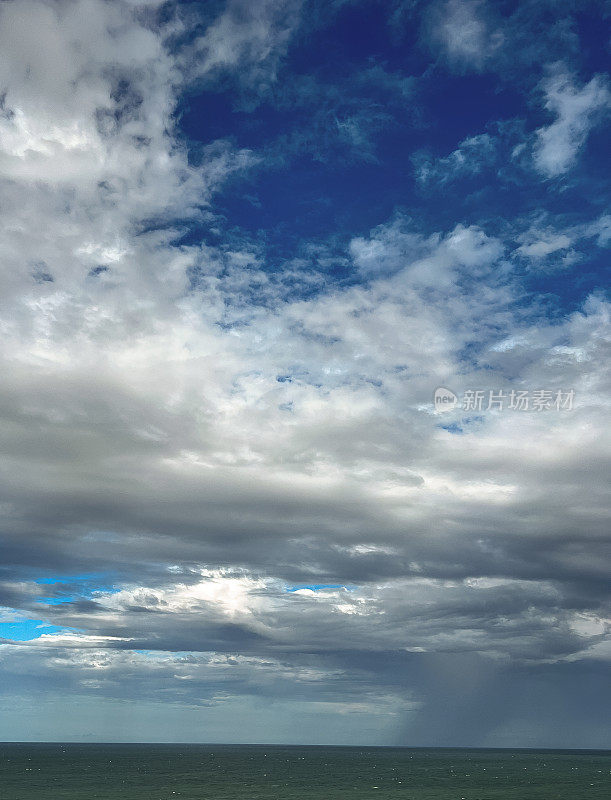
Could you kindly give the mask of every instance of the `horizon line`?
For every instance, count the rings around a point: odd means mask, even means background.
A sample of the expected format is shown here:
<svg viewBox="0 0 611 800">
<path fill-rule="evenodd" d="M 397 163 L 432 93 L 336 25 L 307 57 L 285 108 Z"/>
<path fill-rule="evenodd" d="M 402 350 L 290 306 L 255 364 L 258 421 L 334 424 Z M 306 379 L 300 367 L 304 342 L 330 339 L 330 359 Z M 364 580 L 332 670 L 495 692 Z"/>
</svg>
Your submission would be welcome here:
<svg viewBox="0 0 611 800">
<path fill-rule="evenodd" d="M 611 747 L 559 747 L 537 746 L 488 746 L 466 745 L 396 745 L 388 744 L 384 745 L 364 744 L 331 744 L 260 742 L 216 742 L 184 741 L 180 742 L 164 741 L 96 741 L 26 740 L 16 741 L 0 740 L 0 745 L 26 745 L 30 744 L 59 745 L 95 745 L 178 746 L 233 747 L 274 747 L 313 748 L 388 749 L 417 750 L 470 750 L 501 751 L 596 752 L 611 753 Z"/>
</svg>

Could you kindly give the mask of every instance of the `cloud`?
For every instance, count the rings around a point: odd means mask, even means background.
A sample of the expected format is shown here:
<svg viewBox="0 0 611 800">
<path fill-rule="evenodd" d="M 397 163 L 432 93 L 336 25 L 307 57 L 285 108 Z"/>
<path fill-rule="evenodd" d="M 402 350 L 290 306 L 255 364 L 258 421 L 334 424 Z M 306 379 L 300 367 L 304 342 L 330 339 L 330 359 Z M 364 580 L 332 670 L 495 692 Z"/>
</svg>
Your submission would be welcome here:
<svg viewBox="0 0 611 800">
<path fill-rule="evenodd" d="M 437 40 L 450 64 L 457 68 L 480 70 L 505 42 L 502 30 L 492 28 L 489 22 L 485 3 L 480 0 L 450 0 L 435 9 L 433 38 Z"/>
<path fill-rule="evenodd" d="M 487 73 L 496 77 L 498 85 L 510 90 L 532 88 L 540 82 L 547 65 L 563 61 L 579 68 L 584 51 L 584 39 L 580 37 L 575 17 L 569 6 L 559 6 L 555 0 L 530 0 L 504 7 L 486 0 L 448 0 L 428 5 L 423 16 L 424 24 L 422 31 L 425 43 L 440 57 L 440 65 L 457 74 Z"/>
<path fill-rule="evenodd" d="M 459 273 L 464 275 L 476 272 L 478 268 L 490 267 L 502 255 L 503 247 L 501 243 L 489 237 L 481 230 L 474 226 L 467 228 L 460 224 L 444 238 L 435 233 L 427 239 L 409 231 L 405 220 L 398 216 L 392 223 L 378 227 L 369 239 L 355 238 L 350 244 L 350 252 L 356 265 L 365 275 L 386 274 L 402 271 L 410 284 L 441 287 L 450 286 L 457 278 Z"/>
<path fill-rule="evenodd" d="M 458 148 L 445 157 L 439 158 L 434 160 L 425 152 L 416 153 L 412 158 L 415 167 L 417 180 L 424 185 L 434 180 L 442 184 L 467 176 L 479 175 L 487 166 L 494 164 L 496 157 L 497 142 L 489 134 L 485 133 L 473 137 L 469 137 L 461 142 Z"/>
<path fill-rule="evenodd" d="M 0 571 L 1 620 L 52 625 L 24 643 L 9 635 L 0 643 L 6 730 L 23 723 L 14 698 L 24 698 L 27 722 L 54 737 L 27 697 L 36 697 L 47 712 L 68 692 L 77 700 L 69 735 L 82 736 L 80 712 L 100 722 L 118 701 L 132 704 L 137 725 L 121 717 L 130 735 L 143 737 L 155 708 L 180 737 L 175 708 L 186 714 L 195 736 L 204 736 L 195 708 L 229 740 L 257 734 L 260 714 L 280 738 L 299 738 L 329 724 L 333 740 L 365 738 L 392 743 L 417 734 L 424 741 L 447 741 L 442 707 L 451 708 L 447 734 L 455 744 L 469 701 L 475 703 L 463 742 L 507 743 L 519 730 L 547 742 L 526 707 L 515 713 L 512 699 L 548 669 L 552 708 L 570 675 L 586 674 L 607 657 L 606 535 L 608 303 L 595 291 L 573 312 L 548 318 L 543 300 L 526 294 L 518 264 L 543 262 L 589 241 L 605 244 L 609 221 L 602 214 L 564 227 L 552 217 L 496 219 L 483 207 L 476 221 L 448 208 L 449 224 L 395 210 L 331 243 L 305 242 L 302 257 L 279 263 L 269 256 L 264 235 L 240 230 L 219 194 L 230 180 L 279 166 L 227 136 L 202 146 L 195 159 L 175 120 L 179 97 L 201 81 L 269 92 L 300 16 L 295 4 L 228 5 L 189 34 L 182 14 L 166 16 L 132 3 L 82 3 L 3 2 L 0 188 L 3 196 L 0 424 L 3 556 Z M 573 411 L 464 413 L 459 407 L 441 428 L 431 400 L 435 387 L 576 391 Z M 467 47 L 448 39 L 456 60 L 482 65 L 488 41 L 480 5 L 450 5 L 454 28 L 467 13 Z M 430 170 L 439 179 L 485 168 L 492 143 L 486 134 L 466 139 Z M 355 117 L 352 97 L 330 137 L 367 155 L 377 104 Z M 327 103 L 311 127 L 326 121 L 342 90 L 316 79 L 296 81 L 310 96 L 277 93 L 278 104 L 310 110 L 322 93 Z M 396 104 L 405 103 L 414 82 L 374 65 L 353 74 L 352 86 L 374 85 Z M 566 97 L 597 96 L 590 85 L 559 90 L 558 120 L 568 118 Z M 347 278 L 327 281 L 316 259 L 342 264 Z M 333 152 L 322 131 L 308 152 Z M 580 742 L 600 735 L 579 722 Z M 294 715 L 310 721 L 296 733 Z M 505 684 L 513 691 L 491 703 Z"/>
<path fill-rule="evenodd" d="M 292 35 L 300 21 L 302 0 L 264 0 L 255 4 L 239 0 L 230 0 L 222 11 L 207 27 L 203 35 L 196 38 L 182 56 L 182 60 L 191 80 L 199 80 L 212 85 L 217 81 L 228 80 L 235 81 L 247 90 L 243 101 L 252 106 L 255 97 L 263 93 L 274 83 L 282 60 L 286 53 Z"/>
<path fill-rule="evenodd" d="M 567 226 L 565 217 L 556 218 L 546 213 L 537 213 L 526 226 L 523 219 L 515 235 L 516 241 L 519 245 L 512 254 L 529 264 L 531 269 L 544 270 L 567 269 L 578 263 L 584 263 L 597 257 L 597 248 L 604 248 L 606 244 L 607 219 L 604 214 L 595 221 Z"/>
<path fill-rule="evenodd" d="M 537 139 L 535 146 L 534 159 L 537 170 L 548 178 L 557 177 L 567 172 L 575 163 L 579 152 L 585 143 L 590 131 L 601 117 L 604 110 L 609 108 L 610 97 L 605 78 L 596 74 L 589 82 L 580 88 L 575 83 L 574 78 L 560 67 L 556 67 L 548 78 L 543 81 L 542 86 L 545 96 L 544 107 L 556 116 L 555 122 L 536 131 Z"/>
</svg>

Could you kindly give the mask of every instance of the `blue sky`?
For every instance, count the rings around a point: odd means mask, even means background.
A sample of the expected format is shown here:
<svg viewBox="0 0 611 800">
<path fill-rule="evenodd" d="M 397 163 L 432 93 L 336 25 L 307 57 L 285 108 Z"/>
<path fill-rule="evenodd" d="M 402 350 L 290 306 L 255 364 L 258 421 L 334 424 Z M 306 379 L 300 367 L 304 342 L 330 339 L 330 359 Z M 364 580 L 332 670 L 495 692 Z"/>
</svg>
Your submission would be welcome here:
<svg viewBox="0 0 611 800">
<path fill-rule="evenodd" d="M 336 257 L 325 272 L 326 280 L 351 280 L 351 271 L 342 268 L 341 257 L 354 233 L 367 231 L 400 210 L 415 230 L 441 230 L 455 224 L 457 207 L 464 224 L 487 224 L 487 229 L 510 236 L 520 234 L 529 219 L 543 215 L 550 226 L 580 225 L 603 213 L 607 204 L 599 168 L 606 151 L 606 130 L 600 125 L 589 134 L 569 180 L 555 175 L 544 181 L 529 159 L 511 158 L 511 152 L 555 119 L 540 103 L 546 69 L 558 68 L 565 43 L 562 34 L 549 35 L 548 62 L 508 78 L 504 75 L 505 61 L 475 70 L 463 65 L 457 72 L 444 68 L 443 57 L 421 33 L 423 22 L 397 30 L 377 3 L 344 4 L 322 30 L 304 32 L 287 54 L 282 67 L 283 77 L 258 98 L 226 91 L 224 83 L 185 96 L 178 108 L 178 122 L 193 151 L 219 138 L 229 138 L 235 146 L 263 153 L 266 169 L 256 169 L 244 180 L 232 181 L 215 199 L 229 226 L 259 241 L 273 268 L 313 245 L 329 248 Z M 526 291 L 548 295 L 553 308 L 576 307 L 601 281 L 605 257 L 587 242 L 583 259 L 565 269 L 558 257 L 543 274 L 523 275 Z M 571 22 L 574 32 L 584 30 L 584 45 L 570 62 L 575 77 L 603 73 L 608 59 L 608 43 L 592 23 L 593 6 L 585 4 Z M 520 5 L 503 4 L 502 21 L 520 13 Z M 486 15 L 482 6 L 465 4 L 469 13 Z M 511 221 L 520 221 L 519 230 L 511 230 Z"/>
<path fill-rule="evenodd" d="M 36 639 L 45 634 L 55 634 L 66 629 L 46 623 L 42 620 L 22 619 L 18 619 L 12 622 L 0 622 L 0 632 L 3 638 L 14 641 L 27 641 Z"/>
<path fill-rule="evenodd" d="M 609 6 L 600 2 L 456 0 L 278 0 L 211 2 L 9 0 L 0 6 L 1 353 L 0 434 L 3 452 L 0 545 L 0 738 L 24 740 L 165 740 L 560 747 L 609 747 L 603 700 L 610 654 L 607 543 L 609 276 Z M 440 386 L 457 396 L 453 409 L 436 408 L 433 394 Z M 479 391 L 479 407 L 462 400 Z"/>
</svg>

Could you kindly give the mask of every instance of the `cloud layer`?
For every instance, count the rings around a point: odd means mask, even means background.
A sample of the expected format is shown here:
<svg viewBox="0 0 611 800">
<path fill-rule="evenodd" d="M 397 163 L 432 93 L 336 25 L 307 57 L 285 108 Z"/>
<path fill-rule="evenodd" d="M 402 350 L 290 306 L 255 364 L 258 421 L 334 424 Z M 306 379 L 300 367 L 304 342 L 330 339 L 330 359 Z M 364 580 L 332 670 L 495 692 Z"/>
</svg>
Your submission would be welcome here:
<svg viewBox="0 0 611 800">
<path fill-rule="evenodd" d="M 569 191 L 548 181 L 578 180 L 579 159 L 609 100 L 599 72 L 581 81 L 542 54 L 539 84 L 522 86 L 525 108 L 552 115 L 545 123 L 496 121 L 434 152 L 417 145 L 404 159 L 414 194 L 371 225 L 341 222 L 342 236 L 304 236 L 288 258 L 275 254 L 271 241 L 284 222 L 253 232 L 227 198 L 238 185 L 241 201 L 257 209 L 257 189 L 279 172 L 296 181 L 305 151 L 316 167 L 336 162 L 330 143 L 349 134 L 352 157 L 373 170 L 385 147 L 374 143 L 400 99 L 426 120 L 426 81 L 384 66 L 359 68 L 332 91 L 323 69 L 295 80 L 301 98 L 291 97 L 291 52 L 335 25 L 322 10 L 285 2 L 231 3 L 212 14 L 189 4 L 19 1 L 0 7 L 1 343 L 2 557 L 0 568 L 0 654 L 5 738 L 165 738 L 175 738 L 447 744 L 604 746 L 604 721 L 586 688 L 578 690 L 568 732 L 559 733 L 558 698 L 584 680 L 601 688 L 609 649 L 607 474 L 609 469 L 609 307 L 597 281 L 578 305 L 550 307 L 549 291 L 535 282 L 600 258 L 610 227 L 600 207 L 574 220 L 552 200 L 541 210 L 536 192 Z M 431 39 L 426 17 L 418 27 L 420 52 L 444 53 L 435 70 L 494 72 L 519 24 L 490 17 L 486 4 L 459 2 L 434 9 L 442 25 Z M 231 132 L 194 141 L 182 129 L 180 104 L 186 93 L 227 94 L 234 113 L 263 122 L 271 137 L 258 146 Z M 433 391 L 440 385 L 464 391 L 575 391 L 574 409 L 434 412 Z M 420 198 L 477 180 L 531 192 L 532 206 L 499 216 L 485 203 L 485 185 L 473 187 L 441 218 L 418 216 Z M 320 92 L 329 99 L 313 136 L 300 115 Z M 51 723 L 53 704 L 69 693 L 76 705 L 63 730 Z M 384 92 L 360 115 L 352 92 Z M 327 131 L 328 109 L 343 95 L 347 112 Z M 295 114 L 277 136 L 270 110 Z M 117 701 L 131 704 L 137 724 L 124 720 Z M 541 682 L 548 687 L 537 702 L 525 702 Z M 150 710 L 158 709 L 160 723 L 151 733 Z M 104 728 L 105 713 L 125 732 Z"/>
</svg>

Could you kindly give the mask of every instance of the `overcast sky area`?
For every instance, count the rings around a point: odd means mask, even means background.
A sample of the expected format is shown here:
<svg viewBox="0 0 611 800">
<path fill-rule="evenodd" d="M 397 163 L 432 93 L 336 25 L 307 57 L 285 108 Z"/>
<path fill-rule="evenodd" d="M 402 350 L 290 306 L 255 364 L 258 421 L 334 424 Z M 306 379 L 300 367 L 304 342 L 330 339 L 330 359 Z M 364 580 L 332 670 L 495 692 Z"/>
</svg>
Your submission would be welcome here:
<svg viewBox="0 0 611 800">
<path fill-rule="evenodd" d="M 610 100 L 608 2 L 452 0 L 239 0 L 200 2 L 117 0 L 6 0 L 0 3 L 0 740 L 177 741 L 609 748 L 609 439 L 608 152 Z M 436 407 L 433 393 L 442 386 L 458 398 Z"/>
</svg>

